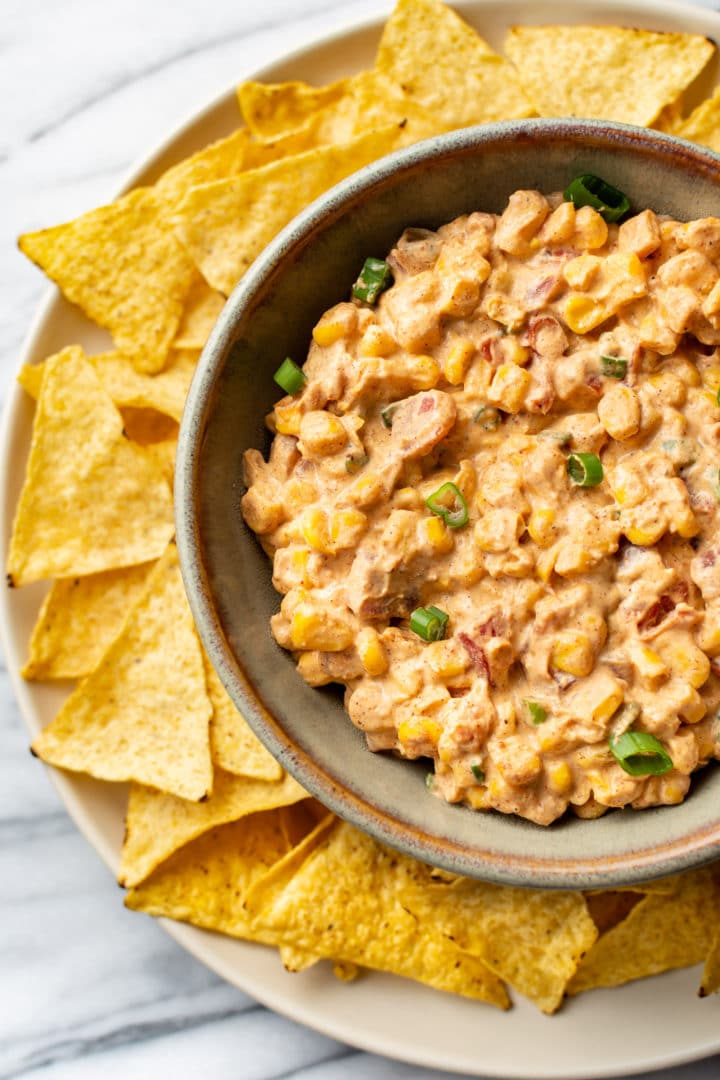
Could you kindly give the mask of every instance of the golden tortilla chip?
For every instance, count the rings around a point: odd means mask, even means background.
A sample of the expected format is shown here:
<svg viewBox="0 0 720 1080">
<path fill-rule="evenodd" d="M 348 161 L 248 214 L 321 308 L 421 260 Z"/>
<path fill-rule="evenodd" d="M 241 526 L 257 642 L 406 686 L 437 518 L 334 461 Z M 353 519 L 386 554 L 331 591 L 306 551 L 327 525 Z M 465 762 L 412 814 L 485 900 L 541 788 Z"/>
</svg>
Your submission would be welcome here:
<svg viewBox="0 0 720 1080">
<path fill-rule="evenodd" d="M 251 133 L 246 128 L 239 128 L 228 136 L 214 142 L 187 158 L 168 168 L 156 181 L 154 191 L 172 207 L 182 199 L 188 190 L 195 186 L 239 173 L 248 167 L 246 163 L 248 151 L 252 143 Z"/>
<path fill-rule="evenodd" d="M 127 439 L 141 447 L 146 448 L 152 445 L 171 443 L 176 444 L 179 430 L 178 422 L 166 415 L 151 408 L 129 406 L 120 408 L 123 425 L 123 431 Z"/>
<path fill-rule="evenodd" d="M 152 870 L 176 851 L 210 829 L 262 811 L 280 808 L 308 797 L 306 792 L 287 774 L 277 783 L 235 776 L 216 767 L 211 795 L 201 803 L 194 803 L 145 786 L 135 785 L 131 788 L 126 821 L 126 831 L 118 879 L 122 885 L 134 886 L 150 874 Z"/>
<path fill-rule="evenodd" d="M 616 925 L 623 921 L 642 898 L 642 894 L 625 891 L 610 891 L 590 894 L 586 896 L 586 900 L 589 913 L 598 930 L 598 934 L 603 934 Z"/>
<path fill-rule="evenodd" d="M 237 90 L 239 107 L 245 122 L 255 138 L 263 141 L 280 139 L 301 128 L 312 118 L 325 109 L 347 100 L 353 82 L 353 78 L 345 78 L 319 89 L 299 81 L 271 84 L 249 81 L 242 83 Z"/>
<path fill-rule="evenodd" d="M 282 768 L 251 730 L 225 690 L 207 655 L 203 652 L 208 694 L 213 707 L 213 716 L 211 722 L 211 746 L 214 763 L 226 771 L 241 776 L 270 781 L 280 780 L 284 774 Z"/>
<path fill-rule="evenodd" d="M 119 350 L 130 357 L 139 371 L 157 372 L 163 369 L 180 322 L 187 294 L 193 279 L 192 263 L 178 241 L 169 223 L 168 212 L 161 198 L 151 188 L 138 188 L 111 205 L 92 211 L 69 223 L 22 236 L 19 241 L 20 249 L 58 285 L 69 300 L 78 305 L 93 321 L 109 330 Z"/>
<path fill-rule="evenodd" d="M 677 892 L 671 896 L 652 894 L 644 897 L 624 920 L 600 937 L 581 963 L 568 988 L 569 994 L 573 995 L 592 988 L 614 986 L 676 968 L 691 966 L 704 960 L 709 953 L 716 921 L 710 913 L 717 912 L 717 886 L 710 870 L 687 872 L 680 877 Z"/>
<path fill-rule="evenodd" d="M 225 303 L 225 296 L 208 286 L 201 274 L 197 273 L 187 298 L 184 313 L 174 343 L 174 349 L 202 349 Z"/>
<path fill-rule="evenodd" d="M 151 443 L 146 446 L 146 453 L 156 461 L 158 467 L 166 479 L 170 487 L 173 488 L 174 478 L 175 457 L 177 446 L 177 435 L 173 438 Z"/>
<path fill-rule="evenodd" d="M 278 820 L 277 811 L 253 813 L 237 822 L 213 829 L 174 853 L 145 881 L 131 890 L 124 899 L 127 907 L 156 916 L 163 916 L 187 922 L 236 937 L 257 939 L 250 929 L 250 921 L 243 902 L 247 889 L 287 852 L 287 848 Z"/>
<path fill-rule="evenodd" d="M 375 67 L 420 105 L 431 111 L 444 130 L 475 124 L 532 116 L 534 111 L 511 64 L 492 50 L 480 36 L 452 10 L 437 0 L 400 0 L 383 31 Z"/>
<path fill-rule="evenodd" d="M 199 348 L 172 347 L 165 370 L 155 376 L 138 372 L 130 359 L 115 351 L 99 354 L 85 358 L 95 371 L 114 404 L 119 407 L 149 408 L 172 418 L 178 423 L 181 419 L 187 392 L 199 358 Z M 36 365 L 24 365 L 17 380 L 35 400 L 39 395 L 45 366 L 44 362 Z"/>
<path fill-rule="evenodd" d="M 47 360 L 35 417 L 25 483 L 18 504 L 8 560 L 8 572 L 14 585 L 22 585 L 45 578 L 75 577 L 149 561 L 160 556 L 174 532 L 171 492 L 155 461 L 123 435 L 123 419 L 78 346 L 72 346 Z"/>
<path fill-rule="evenodd" d="M 45 598 L 30 639 L 29 658 L 21 674 L 28 680 L 46 680 L 80 678 L 90 674 L 98 665 L 108 647 L 121 631 L 132 609 L 144 592 L 150 572 L 156 564 L 151 562 L 76 578 L 56 580 Z"/>
<path fill-rule="evenodd" d="M 175 218 L 178 235 L 208 283 L 222 293 L 229 294 L 252 262 L 272 238 L 301 210 L 310 202 L 345 177 L 398 146 L 402 130 L 392 125 L 336 146 L 323 147 L 277 161 L 233 178 L 193 188 L 179 206 Z"/>
<path fill-rule="evenodd" d="M 510 1003 L 502 983 L 480 960 L 462 951 L 431 921 L 418 920 L 405 909 L 403 884 L 411 860 L 383 846 L 345 822 L 324 823 L 252 886 L 246 897 L 247 910 L 254 916 L 253 931 L 270 939 L 274 933 L 282 944 L 308 954 L 351 963 L 414 978 L 438 989 L 454 992 L 507 1009 Z"/>
<path fill-rule="evenodd" d="M 435 928 L 451 937 L 461 949 L 480 959 L 499 977 L 531 1000 L 545 1013 L 555 1012 L 562 1002 L 567 984 L 582 958 L 597 939 L 597 930 L 589 914 L 582 894 L 503 887 L 463 878 L 449 884 L 433 880 L 431 867 L 409 861 L 402 904 L 416 916 L 421 924 L 430 922 Z"/>
<path fill-rule="evenodd" d="M 674 102 L 703 69 L 714 53 L 714 45 L 703 36 L 677 33 L 661 33 L 611 26 L 516 26 L 510 30 L 504 49 L 516 67 L 523 87 L 541 116 L 578 117 L 606 119 L 647 126 L 653 123 L 665 106 Z"/>
<path fill-rule="evenodd" d="M 720 152 L 720 87 L 718 87 L 711 97 L 701 103 L 690 115 L 686 120 L 676 123 L 672 128 L 664 128 L 681 137 L 710 148 L 716 152 Z"/>
<path fill-rule="evenodd" d="M 702 979 L 699 996 L 704 997 L 714 993 L 720 992 L 720 930 L 717 930 L 715 937 L 714 942 L 706 959 Z"/>
<path fill-rule="evenodd" d="M 121 633 L 113 641 L 97 668 L 72 692 L 51 724 L 35 740 L 31 749 L 47 763 L 112 781 L 134 780 L 187 799 L 203 800 L 210 790 L 213 780 L 209 741 L 210 702 L 207 696 L 201 651 L 181 579 L 175 544 L 171 544 L 149 577 L 146 592 L 133 609 Z"/>
</svg>

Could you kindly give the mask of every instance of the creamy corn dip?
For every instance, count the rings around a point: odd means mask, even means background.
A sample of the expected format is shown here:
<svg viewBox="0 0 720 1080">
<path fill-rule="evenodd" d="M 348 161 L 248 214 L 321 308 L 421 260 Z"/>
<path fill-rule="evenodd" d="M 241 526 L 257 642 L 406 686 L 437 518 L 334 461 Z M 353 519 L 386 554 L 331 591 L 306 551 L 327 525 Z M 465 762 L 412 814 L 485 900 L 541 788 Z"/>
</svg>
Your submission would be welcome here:
<svg viewBox="0 0 720 1080">
<path fill-rule="evenodd" d="M 295 654 L 300 674 L 312 686 L 341 682 L 350 719 L 365 735 L 370 749 L 434 761 L 430 787 L 442 798 L 550 824 L 569 808 L 582 817 L 599 817 L 607 808 L 681 803 L 695 770 L 720 755 L 720 476 L 720 218 L 678 223 L 645 210 L 617 225 L 591 207 L 535 191 L 516 191 L 501 216 L 472 212 L 435 231 L 407 229 L 385 262 L 369 259 L 351 302 L 337 304 L 318 321 L 303 372 L 290 363 L 290 390 L 267 419 L 275 436 L 267 463 L 256 449 L 246 452 L 242 513 L 273 562 L 273 584 L 284 597 L 271 629 L 278 643 Z"/>
</svg>

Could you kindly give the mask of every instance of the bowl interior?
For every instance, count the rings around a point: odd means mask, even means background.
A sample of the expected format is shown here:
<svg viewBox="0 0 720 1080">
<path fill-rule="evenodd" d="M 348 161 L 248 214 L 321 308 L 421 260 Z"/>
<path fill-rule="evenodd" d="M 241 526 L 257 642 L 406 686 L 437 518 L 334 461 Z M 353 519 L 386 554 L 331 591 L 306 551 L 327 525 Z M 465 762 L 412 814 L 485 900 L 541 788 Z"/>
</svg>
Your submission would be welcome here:
<svg viewBox="0 0 720 1080">
<path fill-rule="evenodd" d="M 597 173 L 627 193 L 635 209 L 650 208 L 685 220 L 720 213 L 720 158 L 674 139 L 619 125 L 583 121 L 524 121 L 465 130 L 409 148 L 351 177 L 296 218 L 256 262 L 229 300 L 206 347 L 190 393 L 181 431 L 176 480 L 178 539 L 184 576 L 201 636 L 231 696 L 259 736 L 298 780 L 341 816 L 414 856 L 458 872 L 504 883 L 543 887 L 591 887 L 632 882 L 679 871 L 720 855 L 720 812 L 717 808 L 720 774 L 713 766 L 696 776 L 691 794 L 681 807 L 613 812 L 594 822 L 568 817 L 546 829 L 520 819 L 447 805 L 425 790 L 427 766 L 369 752 L 344 711 L 339 691 L 307 687 L 289 656 L 274 643 L 268 624 L 280 601 L 271 584 L 270 563 L 239 514 L 242 453 L 249 447 L 269 448 L 264 418 L 279 395 L 270 375 L 287 354 L 304 361 L 313 326 L 324 310 L 346 297 L 366 255 L 385 255 L 406 226 L 436 227 L 474 209 L 500 213 L 511 191 L 520 188 L 560 191 L 580 172 Z"/>
</svg>

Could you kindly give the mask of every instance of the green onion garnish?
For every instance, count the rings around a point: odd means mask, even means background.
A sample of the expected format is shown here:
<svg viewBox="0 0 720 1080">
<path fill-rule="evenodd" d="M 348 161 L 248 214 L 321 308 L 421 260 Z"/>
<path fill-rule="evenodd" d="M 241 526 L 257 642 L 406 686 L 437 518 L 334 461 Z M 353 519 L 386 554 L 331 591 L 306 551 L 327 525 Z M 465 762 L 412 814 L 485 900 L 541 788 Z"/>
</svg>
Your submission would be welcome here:
<svg viewBox="0 0 720 1080">
<path fill-rule="evenodd" d="M 621 191 L 600 178 L 592 174 L 584 174 L 574 179 L 563 192 L 565 200 L 572 201 L 577 209 L 583 206 L 590 206 L 598 212 L 607 223 L 618 222 L 630 211 L 630 204 L 628 199 Z"/>
<path fill-rule="evenodd" d="M 604 376 L 620 380 L 625 378 L 627 373 L 628 361 L 621 357 L 615 357 L 607 355 L 600 355 L 601 367 L 601 371 Z"/>
<path fill-rule="evenodd" d="M 303 389 L 307 381 L 307 377 L 298 365 L 290 358 L 286 358 L 274 374 L 273 379 L 287 394 L 295 395 Z"/>
<path fill-rule="evenodd" d="M 485 771 L 480 765 L 474 764 L 471 766 L 471 770 L 476 781 L 481 784 L 485 782 Z"/>
<path fill-rule="evenodd" d="M 390 429 L 392 426 L 393 415 L 399 404 L 395 403 L 390 405 L 389 405 L 382 409 L 380 415 L 384 427 Z"/>
<path fill-rule="evenodd" d="M 558 443 L 559 447 L 565 447 L 571 442 L 572 436 L 570 432 L 547 431 L 543 431 L 537 434 L 538 439 L 550 440 Z"/>
<path fill-rule="evenodd" d="M 547 718 L 547 712 L 545 708 L 537 702 L 525 698 L 524 702 L 530 716 L 531 720 L 534 725 L 538 725 L 544 723 Z"/>
<path fill-rule="evenodd" d="M 615 740 L 609 738 L 609 747 L 616 760 L 623 770 L 632 776 L 662 775 L 673 769 L 673 761 L 660 741 L 654 736 L 646 732 L 627 731 Z"/>
<path fill-rule="evenodd" d="M 446 482 L 426 499 L 426 505 L 433 513 L 442 518 L 447 526 L 454 529 L 464 526 L 469 521 L 467 504 L 462 494 L 456 485 L 451 482 Z"/>
<path fill-rule="evenodd" d="M 410 629 L 424 640 L 429 642 L 441 640 L 445 637 L 445 631 L 450 615 L 435 607 L 431 606 L 427 608 L 418 608 L 413 611 L 410 618 Z"/>
<path fill-rule="evenodd" d="M 370 256 L 365 261 L 359 277 L 353 286 L 352 293 L 353 297 L 371 304 L 376 302 L 380 294 L 392 284 L 393 279 L 390 267 L 387 262 Z"/>
<path fill-rule="evenodd" d="M 502 417 L 498 409 L 492 406 L 486 405 L 481 405 L 477 410 L 473 416 L 473 422 L 479 424 L 485 430 L 492 430 L 498 426 L 501 422 Z"/>
<path fill-rule="evenodd" d="M 599 485 L 603 478 L 603 467 L 601 461 L 595 454 L 578 452 L 569 454 L 567 462 L 567 471 L 572 481 L 575 485 L 589 488 Z"/>
<path fill-rule="evenodd" d="M 367 454 L 355 453 L 345 457 L 345 469 L 347 473 L 354 475 L 369 462 L 369 458 Z"/>
</svg>

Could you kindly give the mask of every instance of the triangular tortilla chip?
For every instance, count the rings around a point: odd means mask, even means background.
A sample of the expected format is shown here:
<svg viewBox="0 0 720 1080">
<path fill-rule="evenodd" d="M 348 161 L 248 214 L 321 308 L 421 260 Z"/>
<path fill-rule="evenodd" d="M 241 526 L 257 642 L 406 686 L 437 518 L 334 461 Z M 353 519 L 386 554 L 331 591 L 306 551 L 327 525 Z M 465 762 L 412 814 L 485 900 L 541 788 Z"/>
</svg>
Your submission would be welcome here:
<svg viewBox="0 0 720 1080">
<path fill-rule="evenodd" d="M 673 895 L 651 894 L 646 896 L 633 908 L 625 919 L 600 937 L 581 963 L 567 990 L 572 995 L 594 988 L 614 986 L 676 968 L 691 966 L 704 960 L 710 951 L 717 920 L 718 900 L 717 887 L 710 869 L 684 873 L 680 878 L 677 892 Z"/>
<path fill-rule="evenodd" d="M 277 811 L 254 813 L 237 822 L 213 829 L 174 853 L 144 881 L 127 894 L 124 904 L 131 909 L 188 922 L 240 938 L 252 937 L 249 917 L 243 905 L 245 894 L 253 882 L 264 875 L 271 866 L 286 853 L 287 847 L 279 822 Z"/>
<path fill-rule="evenodd" d="M 251 730 L 225 690 L 207 655 L 203 653 L 208 694 L 213 707 L 213 716 L 211 722 L 211 746 L 214 763 L 226 771 L 241 776 L 269 781 L 281 780 L 283 773 L 282 768 Z"/>
<path fill-rule="evenodd" d="M 253 931 L 311 955 L 344 961 L 413 978 L 441 990 L 450 991 L 506 1008 L 510 1005 L 503 984 L 481 961 L 458 948 L 431 919 L 424 921 L 413 916 L 404 905 L 404 885 L 411 860 L 383 846 L 345 822 L 335 822 L 328 826 L 323 824 L 251 887 L 246 899 L 247 910 L 254 916 Z"/>
<path fill-rule="evenodd" d="M 109 330 L 119 350 L 130 357 L 139 371 L 158 372 L 165 366 L 169 349 L 178 329 L 187 293 L 193 279 L 193 267 L 169 224 L 166 205 L 151 188 L 138 188 L 111 204 L 92 211 L 71 222 L 22 236 L 19 241 L 20 249 L 58 285 L 69 300 L 78 305 L 95 322 Z"/>
<path fill-rule="evenodd" d="M 238 820 L 250 814 L 286 806 L 307 797 L 307 793 L 288 774 L 275 783 L 235 776 L 216 767 L 211 795 L 202 803 L 194 803 L 139 785 L 132 785 L 128 807 L 125 838 L 118 881 L 127 886 L 135 886 L 158 865 L 180 848 L 211 828 Z"/>
<path fill-rule="evenodd" d="M 310 202 L 345 177 L 400 145 L 402 132 L 399 127 L 392 125 L 340 145 L 323 147 L 277 161 L 229 179 L 193 188 L 178 207 L 175 218 L 178 235 L 208 283 L 222 293 L 229 295 L 248 267 L 271 239 L 301 210 Z"/>
<path fill-rule="evenodd" d="M 135 780 L 189 800 L 206 798 L 213 782 L 209 740 L 210 703 L 207 697 L 201 651 L 181 578 L 176 549 L 173 543 L 150 575 L 146 592 L 132 611 L 120 635 L 113 641 L 96 670 L 72 692 L 51 724 L 34 740 L 33 751 L 48 763 L 71 770 L 85 772 L 100 779 L 119 781 Z"/>
<path fill-rule="evenodd" d="M 683 121 L 669 128 L 673 134 L 705 146 L 720 153 L 720 87 L 718 87 L 710 98 L 704 101 Z"/>
<path fill-rule="evenodd" d="M 225 297 L 208 285 L 202 276 L 197 272 L 188 295 L 184 312 L 174 343 L 174 349 L 202 349 L 225 303 Z"/>
<path fill-rule="evenodd" d="M 672 104 L 702 70 L 715 52 L 710 40 L 698 35 L 653 32 L 613 26 L 516 26 L 510 30 L 504 49 L 515 65 L 523 86 L 540 116 L 581 117 L 613 120 L 639 125 L 650 125 L 667 105 Z"/>
<path fill-rule="evenodd" d="M 376 62 L 376 68 L 418 103 L 431 111 L 443 130 L 474 124 L 532 116 L 533 109 L 511 65 L 494 51 L 478 34 L 453 11 L 438 0 L 400 0 L 383 31 Z"/>
<path fill-rule="evenodd" d="M 270 84 L 252 81 L 246 81 L 237 88 L 238 102 L 244 120 L 254 137 L 262 141 L 279 139 L 301 128 L 312 118 L 325 109 L 347 100 L 352 84 L 352 78 L 346 78 L 320 88 L 298 81 Z"/>
<path fill-rule="evenodd" d="M 246 158 L 252 139 L 250 132 L 245 128 L 240 128 L 228 136 L 209 144 L 191 156 L 182 160 L 165 171 L 155 183 L 155 192 L 170 205 L 174 205 L 182 199 L 189 189 L 200 184 L 237 174 L 247 167 Z"/>
<path fill-rule="evenodd" d="M 702 979 L 699 996 L 704 997 L 714 993 L 720 992 L 720 930 L 716 930 L 714 942 L 706 959 Z"/>
<path fill-rule="evenodd" d="M 45 578 L 80 576 L 148 561 L 160 557 L 174 531 L 171 492 L 155 461 L 124 437 L 122 418 L 78 346 L 72 346 L 47 360 L 35 417 L 26 478 L 17 509 L 7 567 L 13 584 L 21 585 Z"/>
<path fill-rule="evenodd" d="M 45 598 L 31 637 L 28 661 L 22 672 L 24 678 L 39 680 L 80 678 L 89 674 L 96 668 L 110 644 L 122 629 L 132 609 L 143 593 L 150 573 L 155 563 L 150 562 L 131 567 L 80 577 L 55 581 Z"/>
</svg>

